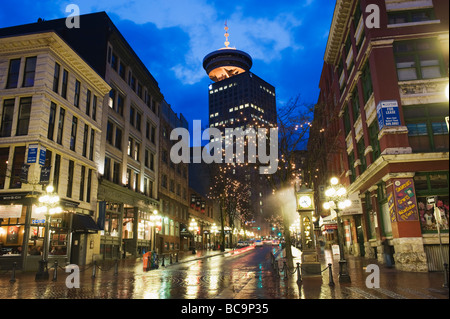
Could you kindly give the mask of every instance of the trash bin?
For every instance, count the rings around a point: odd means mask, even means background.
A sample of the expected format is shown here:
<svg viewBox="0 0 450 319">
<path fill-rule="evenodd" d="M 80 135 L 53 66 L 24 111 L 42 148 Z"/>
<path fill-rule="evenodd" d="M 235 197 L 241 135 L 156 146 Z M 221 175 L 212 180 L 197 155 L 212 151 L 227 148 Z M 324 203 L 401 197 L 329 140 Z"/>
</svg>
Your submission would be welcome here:
<svg viewBox="0 0 450 319">
<path fill-rule="evenodd" d="M 146 271 L 150 270 L 151 262 L 152 253 L 150 252 L 148 252 L 143 255 L 143 270 Z"/>
</svg>

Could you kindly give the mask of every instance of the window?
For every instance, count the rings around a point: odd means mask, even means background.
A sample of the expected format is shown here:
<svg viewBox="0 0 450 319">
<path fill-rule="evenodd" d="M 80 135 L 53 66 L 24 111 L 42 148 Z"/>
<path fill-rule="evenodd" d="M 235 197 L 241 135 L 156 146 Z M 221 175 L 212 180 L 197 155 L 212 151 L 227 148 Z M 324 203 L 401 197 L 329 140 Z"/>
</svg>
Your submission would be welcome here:
<svg viewBox="0 0 450 319">
<path fill-rule="evenodd" d="M 83 141 L 82 152 L 82 156 L 86 157 L 87 155 L 87 148 L 88 140 L 89 130 L 89 126 L 86 124 L 85 123 L 84 130 Z"/>
<path fill-rule="evenodd" d="M 77 79 L 75 82 L 75 86 L 74 101 L 74 105 L 78 108 L 79 108 L 80 96 L 81 84 Z"/>
<path fill-rule="evenodd" d="M 139 131 L 141 131 L 141 117 L 142 117 L 140 113 L 136 113 L 136 129 Z"/>
<path fill-rule="evenodd" d="M 433 104 L 429 105 L 407 106 L 403 107 L 404 116 L 408 132 L 409 142 L 413 152 L 447 152 L 449 148 L 448 132 L 444 117 L 449 115 L 448 104 Z"/>
<path fill-rule="evenodd" d="M 154 171 L 154 154 L 152 153 L 150 153 L 150 164 L 149 166 L 150 170 Z"/>
<path fill-rule="evenodd" d="M 374 122 L 370 125 L 368 130 L 369 132 L 370 145 L 371 145 L 373 151 L 372 155 L 373 157 L 373 161 L 375 161 L 381 154 L 381 152 L 378 137 L 379 130 L 377 121 L 372 121 Z"/>
<path fill-rule="evenodd" d="M 19 76 L 20 64 L 20 59 L 11 59 L 10 62 L 7 80 L 6 86 L 7 90 L 9 88 L 17 88 Z"/>
<path fill-rule="evenodd" d="M 425 233 L 437 233 L 437 226 L 434 216 L 434 207 L 431 205 L 427 205 L 427 197 L 432 196 L 436 196 L 436 207 L 441 213 L 441 218 L 443 219 L 444 225 L 448 225 L 449 221 L 449 175 L 448 171 L 437 171 L 433 172 L 417 172 L 414 177 L 414 183 L 416 192 L 418 207 L 422 230 Z M 448 233 L 448 227 L 441 227 L 441 232 Z"/>
<path fill-rule="evenodd" d="M 87 90 L 86 97 L 86 115 L 90 116 L 91 102 L 91 92 L 88 88 Z"/>
<path fill-rule="evenodd" d="M 60 107 L 60 112 L 58 126 L 57 139 L 57 143 L 61 145 L 62 145 L 62 141 L 64 125 L 65 115 L 65 109 L 61 108 Z"/>
<path fill-rule="evenodd" d="M 67 98 L 67 94 L 68 78 L 68 72 L 69 71 L 65 70 L 63 72 L 62 84 L 62 88 L 61 95 L 63 98 Z"/>
<path fill-rule="evenodd" d="M 115 108 L 116 100 L 116 91 L 115 89 L 111 89 L 109 93 L 110 101 L 109 105 L 111 109 L 117 109 Z"/>
<path fill-rule="evenodd" d="M 55 157 L 54 169 L 53 182 L 53 186 L 56 193 L 58 192 L 59 182 L 60 170 L 61 156 L 58 154 L 56 154 Z"/>
<path fill-rule="evenodd" d="M 135 111 L 134 107 L 130 107 L 130 116 L 129 120 L 131 125 L 134 126 L 135 126 Z"/>
<path fill-rule="evenodd" d="M 358 159 L 359 159 L 361 163 L 360 167 L 361 169 L 360 173 L 363 173 L 366 169 L 367 168 L 366 159 L 364 154 L 365 150 L 365 146 L 364 139 L 363 136 L 357 144 L 358 154 Z"/>
<path fill-rule="evenodd" d="M 66 196 L 70 198 L 72 197 L 73 180 L 74 174 L 74 161 L 70 160 L 69 159 L 68 174 L 68 182 Z"/>
<path fill-rule="evenodd" d="M 403 81 L 438 78 L 443 77 L 445 73 L 444 69 L 445 69 L 440 47 L 436 39 L 423 39 L 422 40 L 408 41 L 402 41 L 394 43 L 394 50 L 397 68 L 398 80 Z"/>
<path fill-rule="evenodd" d="M 134 160 L 139 161 L 140 161 L 140 144 L 136 142 L 135 141 L 134 154 Z"/>
<path fill-rule="evenodd" d="M 81 171 L 80 184 L 79 195 L 79 199 L 80 201 L 84 201 L 84 197 L 85 183 L 86 167 L 85 166 L 81 166 Z"/>
<path fill-rule="evenodd" d="M 92 118 L 95 122 L 96 120 L 97 104 L 97 96 L 94 95 L 93 97 L 92 112 Z"/>
<path fill-rule="evenodd" d="M 90 142 L 90 147 L 89 160 L 91 160 L 92 161 L 94 156 L 94 152 L 95 136 L 95 130 L 93 129 L 91 129 Z"/>
<path fill-rule="evenodd" d="M 5 183 L 7 172 L 7 167 L 9 156 L 9 147 L 4 147 L 0 148 L 0 189 L 3 189 L 5 185 Z"/>
<path fill-rule="evenodd" d="M 115 142 L 115 147 L 120 150 L 122 150 L 122 130 L 120 128 L 116 127 Z"/>
<path fill-rule="evenodd" d="M 353 115 L 353 120 L 356 121 L 360 114 L 360 109 L 359 92 L 357 87 L 356 87 L 353 93 L 352 97 Z"/>
<path fill-rule="evenodd" d="M 123 116 L 124 105 L 125 97 L 119 93 L 118 95 L 117 102 L 117 108 L 116 112 Z"/>
<path fill-rule="evenodd" d="M 119 74 L 122 79 L 125 80 L 125 66 L 121 61 L 119 64 Z"/>
<path fill-rule="evenodd" d="M 91 199 L 92 180 L 92 174 L 93 170 L 91 169 L 89 169 L 88 172 L 87 185 L 86 202 L 90 203 Z"/>
<path fill-rule="evenodd" d="M 346 135 L 347 137 L 351 130 L 351 122 L 349 114 L 349 109 L 348 105 L 346 105 L 344 111 L 343 117 L 344 123 L 345 137 Z"/>
<path fill-rule="evenodd" d="M 57 93 L 58 93 L 59 89 L 60 70 L 61 69 L 60 65 L 56 62 L 55 63 L 54 71 L 53 84 L 53 91 Z"/>
<path fill-rule="evenodd" d="M 113 167 L 113 182 L 116 184 L 120 184 L 121 182 L 121 174 L 120 163 L 118 162 L 114 162 Z"/>
<path fill-rule="evenodd" d="M 136 92 L 136 78 L 133 76 L 131 76 L 130 86 L 134 92 L 135 90 Z"/>
<path fill-rule="evenodd" d="M 109 181 L 111 180 L 111 159 L 107 157 L 105 157 L 104 172 L 104 178 Z"/>
<path fill-rule="evenodd" d="M 133 140 L 130 136 L 128 140 L 127 154 L 128 156 L 132 156 L 133 142 Z"/>
<path fill-rule="evenodd" d="M 118 65 L 118 59 L 117 57 L 113 52 L 111 62 L 111 67 L 116 71 L 117 71 Z"/>
<path fill-rule="evenodd" d="M 348 159 L 349 169 L 351 173 L 349 177 L 350 177 L 350 182 L 352 183 L 355 181 L 356 177 L 356 171 L 354 166 L 355 160 L 353 149 L 349 155 L 348 153 Z"/>
<path fill-rule="evenodd" d="M 371 75 L 369 61 L 365 66 L 362 71 L 362 77 L 361 77 L 363 89 L 363 93 L 364 103 L 367 103 L 373 92 L 373 89 Z"/>
<path fill-rule="evenodd" d="M 29 124 L 30 118 L 31 106 L 32 98 L 30 97 L 25 97 L 27 98 L 22 98 L 20 99 L 19 112 L 18 119 L 16 136 L 20 136 L 27 135 L 28 133 Z"/>
<path fill-rule="evenodd" d="M 10 188 L 21 188 L 22 184 L 21 177 L 22 165 L 24 164 L 25 158 L 26 147 L 25 146 L 21 146 L 19 147 L 15 147 L 14 151 L 12 169 L 11 168 Z"/>
<path fill-rule="evenodd" d="M 11 135 L 12 125 L 14 113 L 14 107 L 15 99 L 5 99 L 3 103 L 2 120 L 1 124 L 0 137 L 10 137 Z"/>
<path fill-rule="evenodd" d="M 50 112 L 49 119 L 48 130 L 48 134 L 47 138 L 51 140 L 53 140 L 54 136 L 54 132 L 56 119 L 56 109 L 57 107 L 55 103 L 51 102 Z"/>
<path fill-rule="evenodd" d="M 27 58 L 26 58 L 24 74 L 23 81 L 23 87 L 32 87 L 34 84 L 35 75 L 36 63 L 37 58 L 35 57 L 29 57 Z"/>
<path fill-rule="evenodd" d="M 112 122 L 108 121 L 107 124 L 106 139 L 109 144 L 113 145 L 113 132 L 114 126 Z"/>
<path fill-rule="evenodd" d="M 151 127 L 151 139 L 150 139 L 153 144 L 157 143 L 156 142 L 156 127 L 152 126 Z"/>
<path fill-rule="evenodd" d="M 75 151 L 76 144 L 77 128 L 78 119 L 74 116 L 73 115 L 72 126 L 71 132 L 70 145 L 70 150 Z"/>
<path fill-rule="evenodd" d="M 398 24 L 418 22 L 430 21 L 435 19 L 434 9 L 430 8 L 428 9 L 420 9 L 404 11 L 390 12 L 388 13 L 389 25 Z"/>
<path fill-rule="evenodd" d="M 167 175 L 165 174 L 163 174 L 161 178 L 161 186 L 165 188 L 167 188 Z"/>
</svg>

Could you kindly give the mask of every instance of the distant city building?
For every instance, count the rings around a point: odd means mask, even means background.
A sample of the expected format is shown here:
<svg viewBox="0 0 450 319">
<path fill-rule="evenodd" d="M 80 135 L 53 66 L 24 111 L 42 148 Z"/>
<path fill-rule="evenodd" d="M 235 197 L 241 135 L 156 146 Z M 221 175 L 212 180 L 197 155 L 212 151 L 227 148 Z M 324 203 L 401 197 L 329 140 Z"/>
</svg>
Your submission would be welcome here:
<svg viewBox="0 0 450 319">
<path fill-rule="evenodd" d="M 320 93 L 308 146 L 310 179 L 319 195 L 331 176 L 337 176 L 345 186 L 355 206 L 344 213 L 345 245 L 347 253 L 373 258 L 383 262 L 385 254 L 392 256 L 397 269 L 409 271 L 432 271 L 444 269 L 440 257 L 434 207 L 426 201 L 435 197 L 436 209 L 443 217 L 442 231 L 444 251 L 448 251 L 449 185 L 449 150 L 448 127 L 449 103 L 445 96 L 445 89 L 449 82 L 449 27 L 448 22 L 449 2 L 445 0 L 407 1 L 375 1 L 380 9 L 380 28 L 368 28 L 365 22 L 367 17 L 366 6 L 374 1 L 339 0 L 336 5 L 325 54 L 325 61 L 319 86 Z M 324 230 L 330 243 L 337 240 L 332 227 Z M 328 212 L 322 210 L 322 205 L 317 205 L 319 214 L 325 216 Z"/>
</svg>

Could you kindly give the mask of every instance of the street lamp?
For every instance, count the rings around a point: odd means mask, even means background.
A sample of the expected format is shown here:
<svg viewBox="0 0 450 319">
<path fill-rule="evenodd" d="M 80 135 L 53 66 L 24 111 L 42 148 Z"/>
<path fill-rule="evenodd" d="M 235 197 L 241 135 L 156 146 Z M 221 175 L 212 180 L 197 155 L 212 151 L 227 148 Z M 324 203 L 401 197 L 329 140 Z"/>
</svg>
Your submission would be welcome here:
<svg viewBox="0 0 450 319">
<path fill-rule="evenodd" d="M 192 218 L 189 227 L 189 231 L 194 232 L 194 243 L 193 247 L 192 254 L 195 254 L 196 252 L 196 246 L 195 248 L 196 243 L 195 239 L 196 235 L 196 232 L 198 232 L 198 225 L 194 218 Z"/>
<path fill-rule="evenodd" d="M 348 272 L 347 265 L 344 254 L 343 244 L 344 242 L 343 222 L 342 215 L 339 213 L 344 209 L 351 206 L 351 202 L 346 195 L 347 191 L 343 185 L 339 184 L 339 180 L 335 177 L 330 179 L 330 185 L 325 191 L 325 195 L 329 201 L 323 204 L 324 210 L 333 209 L 336 213 L 338 228 L 338 241 L 340 253 L 339 268 L 339 282 L 350 282 L 351 280 Z"/>
<path fill-rule="evenodd" d="M 47 264 L 48 264 L 48 256 L 50 240 L 49 238 L 50 234 L 50 219 L 53 214 L 61 213 L 62 209 L 59 205 L 59 196 L 54 192 L 54 188 L 52 185 L 48 185 L 45 192 L 38 198 L 40 205 L 37 209 L 38 213 L 45 213 L 45 230 L 43 246 L 43 251 L 42 258 L 39 262 L 39 269 L 35 277 L 35 280 L 48 280 L 49 276 Z"/>
<path fill-rule="evenodd" d="M 152 215 L 150 217 L 150 223 L 149 223 L 153 230 L 152 246 L 152 251 L 155 251 L 156 249 L 156 227 L 160 227 L 162 225 L 161 221 L 161 217 L 158 212 L 157 210 L 154 210 Z"/>
</svg>

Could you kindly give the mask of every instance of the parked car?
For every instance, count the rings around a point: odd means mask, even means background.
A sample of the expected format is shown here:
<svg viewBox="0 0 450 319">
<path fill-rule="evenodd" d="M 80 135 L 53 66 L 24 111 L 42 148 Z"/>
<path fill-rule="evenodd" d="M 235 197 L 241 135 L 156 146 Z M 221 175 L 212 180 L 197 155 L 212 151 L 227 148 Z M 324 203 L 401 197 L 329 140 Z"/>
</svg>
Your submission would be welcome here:
<svg viewBox="0 0 450 319">
<path fill-rule="evenodd" d="M 239 242 L 238 240 L 237 247 L 244 247 L 248 246 L 248 243 L 244 241 L 240 240 Z"/>
</svg>

